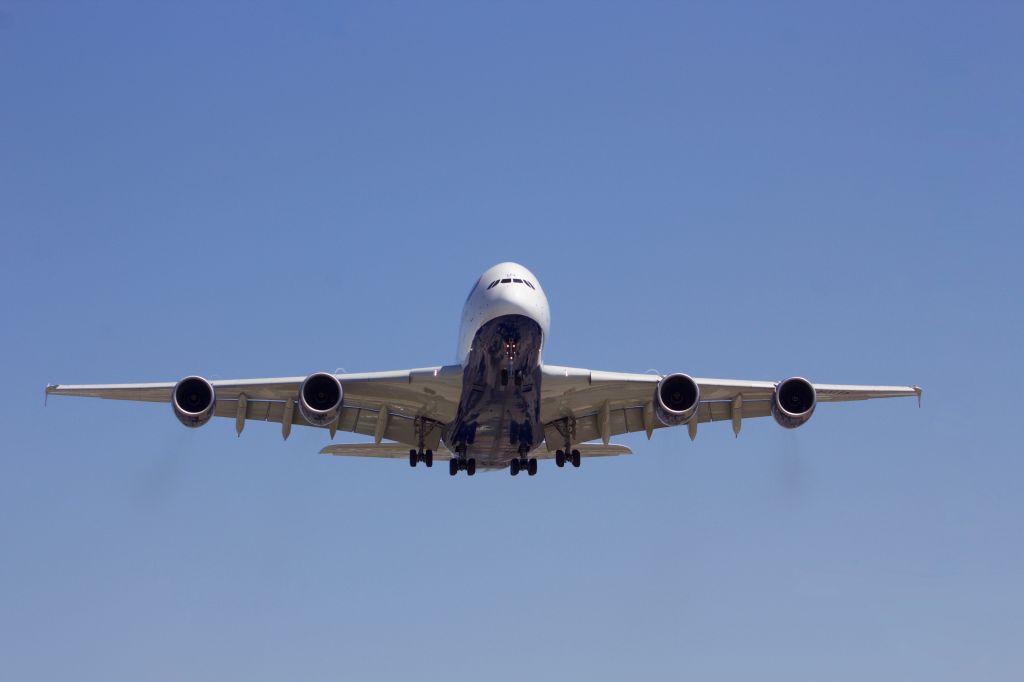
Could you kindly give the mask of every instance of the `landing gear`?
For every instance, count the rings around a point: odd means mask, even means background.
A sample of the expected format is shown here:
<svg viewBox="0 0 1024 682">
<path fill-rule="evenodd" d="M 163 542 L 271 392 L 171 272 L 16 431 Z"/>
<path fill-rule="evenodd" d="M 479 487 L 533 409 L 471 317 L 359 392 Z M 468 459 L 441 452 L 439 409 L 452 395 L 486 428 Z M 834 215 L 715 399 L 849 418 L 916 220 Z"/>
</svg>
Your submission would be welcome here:
<svg viewBox="0 0 1024 682">
<path fill-rule="evenodd" d="M 420 462 L 425 463 L 427 467 L 432 467 L 433 463 L 433 451 L 429 449 L 425 451 L 421 450 L 410 449 L 409 454 L 409 462 L 411 467 L 415 467 Z"/>
<path fill-rule="evenodd" d="M 570 450 L 567 455 L 568 447 L 566 445 L 566 451 L 561 450 L 557 450 L 555 456 L 556 465 L 561 468 L 565 466 L 566 462 L 571 462 L 574 467 L 578 468 L 581 463 L 581 456 L 579 450 Z"/>
<path fill-rule="evenodd" d="M 449 472 L 451 476 L 455 476 L 461 470 L 466 471 L 467 475 L 471 476 L 475 475 L 476 469 L 476 462 L 475 458 L 471 458 L 467 459 L 461 456 L 457 456 L 449 460 Z"/>
<path fill-rule="evenodd" d="M 518 458 L 510 461 L 510 474 L 515 477 L 521 471 L 526 471 L 531 476 L 536 475 L 538 466 L 536 458 Z"/>
<path fill-rule="evenodd" d="M 418 449 L 409 449 L 409 462 L 411 467 L 415 467 L 418 463 L 423 462 L 428 468 L 433 466 L 433 453 L 432 449 L 425 449 L 426 440 L 430 433 L 432 431 L 440 425 L 436 422 L 422 418 L 416 418 L 414 425 L 415 432 L 417 437 Z"/>
<path fill-rule="evenodd" d="M 511 378 L 512 381 L 516 387 L 521 387 L 524 382 L 524 373 L 522 369 L 515 369 L 513 365 L 513 361 L 515 357 L 516 349 L 516 344 L 512 344 L 506 343 L 507 348 L 511 349 L 507 353 L 507 357 L 509 361 L 508 367 L 502 368 L 500 372 L 500 383 L 502 387 L 507 387 Z"/>
<path fill-rule="evenodd" d="M 571 442 L 576 439 L 576 423 L 574 417 L 570 417 L 552 423 L 564 440 L 564 448 L 556 451 L 555 455 L 556 465 L 561 468 L 564 467 L 567 462 L 571 462 L 576 469 L 581 465 L 581 455 L 579 450 L 571 449 Z"/>
</svg>

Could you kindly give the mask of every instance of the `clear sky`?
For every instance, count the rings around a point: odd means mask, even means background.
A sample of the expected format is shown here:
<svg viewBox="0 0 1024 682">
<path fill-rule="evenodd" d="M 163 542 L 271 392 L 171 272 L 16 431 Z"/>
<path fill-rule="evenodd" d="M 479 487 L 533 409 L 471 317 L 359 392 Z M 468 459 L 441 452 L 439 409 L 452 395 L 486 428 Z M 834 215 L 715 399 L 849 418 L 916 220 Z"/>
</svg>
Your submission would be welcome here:
<svg viewBox="0 0 1024 682">
<path fill-rule="evenodd" d="M 0 484 L 0 678 L 8 680 L 552 679 L 1015 680 L 1024 668 L 1024 458 L 1020 430 L 1024 90 L 1021 3 L 264 3 L 0 2 L 0 284 L 3 288 Z M 525 263 L 545 286 L 554 314 L 547 361 L 592 368 L 770 380 L 800 374 L 821 382 L 922 384 L 923 410 L 911 399 L 823 407 L 795 433 L 756 419 L 734 440 L 728 424 L 704 426 L 693 444 L 682 429 L 618 438 L 637 453 L 513 479 L 503 472 L 451 479 L 444 468 L 319 456 L 326 433 L 254 423 L 237 439 L 229 419 L 186 431 L 165 406 L 55 398 L 43 409 L 44 384 L 173 380 L 191 373 L 227 378 L 406 368 L 453 362 L 460 307 L 478 274 L 503 259 Z"/>
</svg>

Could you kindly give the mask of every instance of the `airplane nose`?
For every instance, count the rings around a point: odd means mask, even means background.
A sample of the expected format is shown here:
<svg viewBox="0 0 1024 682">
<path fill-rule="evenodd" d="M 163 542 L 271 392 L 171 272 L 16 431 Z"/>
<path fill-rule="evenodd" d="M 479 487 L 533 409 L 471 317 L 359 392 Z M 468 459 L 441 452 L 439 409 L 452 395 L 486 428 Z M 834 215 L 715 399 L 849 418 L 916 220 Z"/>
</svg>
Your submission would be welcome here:
<svg viewBox="0 0 1024 682">
<path fill-rule="evenodd" d="M 492 302 L 491 305 L 500 310 L 502 314 L 519 314 L 531 316 L 536 315 L 538 311 L 539 299 L 537 289 L 529 287 L 524 283 L 512 280 L 507 283 L 503 281 L 487 292 L 490 296 Z"/>
</svg>

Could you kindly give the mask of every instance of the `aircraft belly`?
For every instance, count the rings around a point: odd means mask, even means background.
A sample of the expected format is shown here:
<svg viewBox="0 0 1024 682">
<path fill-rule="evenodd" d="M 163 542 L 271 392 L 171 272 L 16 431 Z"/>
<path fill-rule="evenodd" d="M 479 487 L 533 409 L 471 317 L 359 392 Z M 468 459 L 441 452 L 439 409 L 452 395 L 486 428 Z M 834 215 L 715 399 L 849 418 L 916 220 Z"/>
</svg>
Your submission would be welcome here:
<svg viewBox="0 0 1024 682">
<path fill-rule="evenodd" d="M 467 457 L 476 459 L 478 467 L 501 467 L 524 451 L 530 452 L 543 442 L 544 432 L 539 418 L 541 381 L 540 358 L 542 332 L 538 323 L 529 317 L 521 315 L 506 315 L 487 322 L 477 331 L 464 368 L 463 385 L 457 417 L 446 429 L 444 439 L 446 446 L 457 453 L 464 445 Z"/>
</svg>

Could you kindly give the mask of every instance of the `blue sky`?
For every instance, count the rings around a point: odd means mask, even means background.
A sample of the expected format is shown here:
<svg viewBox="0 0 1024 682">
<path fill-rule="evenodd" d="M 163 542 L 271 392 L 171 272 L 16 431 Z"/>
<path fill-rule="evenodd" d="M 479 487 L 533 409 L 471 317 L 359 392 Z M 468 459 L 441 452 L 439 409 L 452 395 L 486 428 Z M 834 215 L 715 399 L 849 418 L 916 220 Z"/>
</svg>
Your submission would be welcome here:
<svg viewBox="0 0 1024 682">
<path fill-rule="evenodd" d="M 0 210 L 5 391 L 0 392 L 0 678 L 24 680 L 423 679 L 789 679 L 1017 679 L 1024 664 L 1024 539 L 1018 387 L 1024 384 L 1020 269 L 1024 100 L 1019 3 L 704 3 L 401 4 L 397 3 L 37 3 L 0 1 Z M 554 314 L 548 361 L 604 369 L 774 380 L 799 373 L 821 382 L 918 383 L 926 388 L 922 410 L 911 399 L 824 407 L 795 433 L 758 419 L 735 440 L 727 424 L 705 426 L 692 444 L 683 429 L 619 438 L 637 454 L 514 479 L 502 473 L 450 479 L 443 469 L 317 456 L 327 434 L 297 428 L 284 444 L 275 425 L 250 424 L 240 439 L 227 419 L 189 432 L 162 406 L 42 398 L 45 383 L 170 380 L 192 373 L 224 378 L 414 367 L 452 362 L 461 303 L 480 271 L 503 259 L 524 262 L 545 285 Z"/>
</svg>

